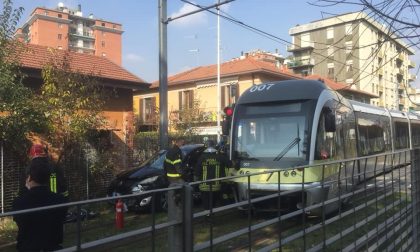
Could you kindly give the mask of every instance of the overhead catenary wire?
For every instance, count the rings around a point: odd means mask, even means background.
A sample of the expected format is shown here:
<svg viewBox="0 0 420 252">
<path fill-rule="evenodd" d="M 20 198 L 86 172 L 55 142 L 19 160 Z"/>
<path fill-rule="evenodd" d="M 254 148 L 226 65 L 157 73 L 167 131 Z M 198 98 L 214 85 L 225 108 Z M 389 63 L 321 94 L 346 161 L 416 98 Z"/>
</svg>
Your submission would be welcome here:
<svg viewBox="0 0 420 252">
<path fill-rule="evenodd" d="M 285 44 L 293 45 L 297 46 L 297 45 L 282 38 L 265 31 L 262 30 L 253 26 L 247 24 L 234 18 L 219 14 L 220 16 L 228 21 L 238 25 L 249 30 L 265 37 L 268 37 L 277 42 L 279 42 L 282 44 L 287 43 Z M 364 70 L 359 68 L 354 67 L 352 68 L 357 70 L 361 73 L 363 73 L 368 74 L 365 76 L 374 76 L 373 73 Z M 181 1 L 202 9 L 203 7 L 198 4 L 193 3 L 187 0 L 181 0 Z M 346 66 L 346 63 L 344 63 L 336 59 L 331 59 L 331 60 L 344 66 Z M 323 55 L 314 51 L 313 53 L 323 58 L 328 58 L 328 56 Z M 206 11 L 207 11 L 215 15 L 219 15 L 217 13 L 211 10 L 207 9 Z M 392 82 L 390 80 L 386 79 L 388 82 Z"/>
</svg>

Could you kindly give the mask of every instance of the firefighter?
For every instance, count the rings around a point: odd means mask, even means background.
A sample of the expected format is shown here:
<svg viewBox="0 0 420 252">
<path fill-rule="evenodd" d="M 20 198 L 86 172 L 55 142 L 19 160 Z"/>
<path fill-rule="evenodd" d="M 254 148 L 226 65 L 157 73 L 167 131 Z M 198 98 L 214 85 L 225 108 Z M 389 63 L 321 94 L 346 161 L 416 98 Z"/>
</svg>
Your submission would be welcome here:
<svg viewBox="0 0 420 252">
<path fill-rule="evenodd" d="M 195 169 L 195 173 L 199 181 L 203 181 L 207 180 L 220 178 L 225 176 L 225 170 L 228 166 L 227 158 L 216 150 L 214 141 L 208 140 L 206 144 L 206 150 L 202 153 L 197 162 Z M 221 181 L 215 181 L 213 182 L 200 183 L 199 187 L 201 194 L 203 207 L 206 211 L 212 208 L 220 202 L 222 185 Z"/>
<path fill-rule="evenodd" d="M 181 138 L 179 138 L 174 141 L 172 148 L 168 150 L 164 164 L 164 168 L 166 173 L 167 178 L 170 184 L 177 183 L 183 184 L 184 180 L 184 174 L 182 166 L 182 152 L 180 148 L 180 147 L 184 145 L 185 141 Z"/>
<path fill-rule="evenodd" d="M 41 159 L 45 159 L 46 161 L 49 165 L 51 171 L 50 175 L 49 184 L 50 189 L 52 192 L 60 194 L 66 198 L 68 198 L 68 191 L 65 182 L 64 176 L 61 170 L 56 168 L 55 166 L 51 164 L 48 154 L 48 152 L 47 148 L 40 144 L 35 144 L 30 148 L 29 155 L 30 158 L 32 162 L 32 160 L 40 158 Z"/>
</svg>

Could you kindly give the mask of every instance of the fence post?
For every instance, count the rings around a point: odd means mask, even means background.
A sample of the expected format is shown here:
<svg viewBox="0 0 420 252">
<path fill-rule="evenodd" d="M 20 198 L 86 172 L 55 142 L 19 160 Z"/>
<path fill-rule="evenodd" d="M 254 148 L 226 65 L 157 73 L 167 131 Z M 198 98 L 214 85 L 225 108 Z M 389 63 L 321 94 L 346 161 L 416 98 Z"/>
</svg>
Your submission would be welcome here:
<svg viewBox="0 0 420 252">
<path fill-rule="evenodd" d="M 420 221 L 419 209 L 420 197 L 420 149 L 411 149 L 411 185 L 412 205 L 413 237 L 412 235 L 413 241 L 413 251 L 418 251 L 419 247 L 420 249 L 419 243 L 420 239 L 419 235 Z"/>
<path fill-rule="evenodd" d="M 183 202 L 183 217 L 184 217 L 183 221 L 184 243 L 184 247 L 183 251 L 186 252 L 192 252 L 193 250 L 193 199 L 192 195 L 193 193 L 193 189 L 191 185 L 187 184 L 185 184 L 183 188 L 184 193 Z"/>
<path fill-rule="evenodd" d="M 168 205 L 168 218 L 169 222 L 177 221 L 178 222 L 182 222 L 183 212 L 182 214 L 181 192 L 177 191 L 172 187 L 178 187 L 183 185 L 180 183 L 170 183 L 169 188 L 173 188 L 168 191 L 168 195 L 167 199 Z M 182 223 L 173 225 L 168 228 L 168 247 L 169 245 L 168 251 L 173 252 L 178 252 L 183 251 L 183 232 Z"/>
</svg>

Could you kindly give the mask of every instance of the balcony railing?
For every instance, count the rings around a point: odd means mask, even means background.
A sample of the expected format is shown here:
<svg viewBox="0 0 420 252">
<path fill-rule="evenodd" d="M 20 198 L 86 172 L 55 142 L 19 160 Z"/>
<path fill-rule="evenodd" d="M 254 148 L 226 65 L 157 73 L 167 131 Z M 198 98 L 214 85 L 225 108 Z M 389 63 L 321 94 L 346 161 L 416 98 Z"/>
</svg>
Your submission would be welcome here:
<svg viewBox="0 0 420 252">
<path fill-rule="evenodd" d="M 293 45 L 295 44 L 287 46 L 287 51 L 291 52 L 294 51 L 301 51 L 310 49 L 314 49 L 315 48 L 314 43 L 315 42 L 304 42 L 303 44 L 299 46 L 300 45 Z"/>
<path fill-rule="evenodd" d="M 313 58 L 309 58 L 309 59 L 298 60 L 292 61 L 288 63 L 288 68 L 296 68 L 310 66 L 314 66 L 315 64 L 315 60 Z"/>
<path fill-rule="evenodd" d="M 398 61 L 399 61 L 403 62 L 405 58 L 404 59 L 404 55 L 400 53 L 396 59 Z"/>
<path fill-rule="evenodd" d="M 408 79 L 409 81 L 413 81 L 416 80 L 416 75 L 412 74 L 408 74 Z"/>
<path fill-rule="evenodd" d="M 87 38 L 94 39 L 94 36 L 92 31 L 84 31 L 81 33 L 74 30 L 71 30 L 69 31 L 70 35 L 74 36 L 83 37 Z"/>
<path fill-rule="evenodd" d="M 410 60 L 408 64 L 408 67 L 411 68 L 415 68 L 416 67 L 416 63 Z"/>
<path fill-rule="evenodd" d="M 71 48 L 75 48 L 79 49 L 90 50 L 94 51 L 95 49 L 92 45 L 91 47 L 79 46 L 80 45 L 70 43 L 69 46 Z"/>
</svg>

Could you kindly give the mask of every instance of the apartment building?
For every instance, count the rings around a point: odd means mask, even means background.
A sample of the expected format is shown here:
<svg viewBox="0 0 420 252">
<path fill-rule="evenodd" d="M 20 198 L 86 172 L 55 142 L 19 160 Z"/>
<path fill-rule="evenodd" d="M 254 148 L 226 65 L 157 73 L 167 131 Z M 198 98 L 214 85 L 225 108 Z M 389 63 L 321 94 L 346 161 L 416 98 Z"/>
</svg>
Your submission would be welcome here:
<svg viewBox="0 0 420 252">
<path fill-rule="evenodd" d="M 84 17 L 81 8 L 80 4 L 76 10 L 66 7 L 63 3 L 59 3 L 56 9 L 51 9 L 38 7 L 33 10 L 28 20 L 16 31 L 15 35 L 17 38 L 30 44 L 42 45 L 58 49 L 69 50 L 74 52 L 90 54 L 107 58 L 116 64 L 121 65 L 122 40 L 121 37 L 123 32 L 121 24 L 96 18 L 91 13 L 88 17 Z"/>
<path fill-rule="evenodd" d="M 355 12 L 332 17 L 293 27 L 289 29 L 289 33 L 292 37 L 292 44 L 286 49 L 293 54 L 293 58 L 289 63 L 289 68 L 293 69 L 293 73 L 305 75 L 317 74 L 347 85 L 351 88 L 370 93 L 378 97 L 370 100 L 371 104 L 396 110 L 407 111 L 414 108 L 414 104 L 409 101 L 408 96 L 414 95 L 415 91 L 410 84 L 417 77 L 408 71 L 415 67 L 415 63 L 409 59 L 409 56 L 414 55 L 414 51 L 410 48 L 388 28 L 378 23 L 363 12 Z"/>
</svg>

